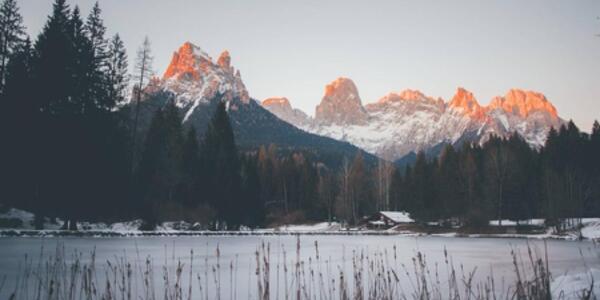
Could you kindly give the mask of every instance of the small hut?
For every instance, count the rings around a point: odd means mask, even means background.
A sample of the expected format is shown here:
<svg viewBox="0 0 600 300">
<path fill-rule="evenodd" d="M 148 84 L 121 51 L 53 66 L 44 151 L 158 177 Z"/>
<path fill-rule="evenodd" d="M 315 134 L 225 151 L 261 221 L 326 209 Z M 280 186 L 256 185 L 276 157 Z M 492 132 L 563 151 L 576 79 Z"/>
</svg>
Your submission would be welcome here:
<svg viewBox="0 0 600 300">
<path fill-rule="evenodd" d="M 401 224 L 407 224 L 415 222 L 411 218 L 407 212 L 395 211 L 380 211 L 372 216 L 366 219 L 366 226 L 371 229 L 386 229 L 394 227 Z"/>
</svg>

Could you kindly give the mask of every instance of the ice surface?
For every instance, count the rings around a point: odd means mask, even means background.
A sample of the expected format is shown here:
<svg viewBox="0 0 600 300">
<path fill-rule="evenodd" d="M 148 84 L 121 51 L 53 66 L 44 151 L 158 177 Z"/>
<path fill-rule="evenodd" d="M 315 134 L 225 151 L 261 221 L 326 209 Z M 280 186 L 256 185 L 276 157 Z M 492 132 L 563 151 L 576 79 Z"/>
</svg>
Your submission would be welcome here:
<svg viewBox="0 0 600 300">
<path fill-rule="evenodd" d="M 0 299 L 9 298 L 6 294 L 12 292 L 21 266 L 26 253 L 31 261 L 31 265 L 36 266 L 42 250 L 46 257 L 56 254 L 56 249 L 63 251 L 68 262 L 72 260 L 75 252 L 82 254 L 83 262 L 90 263 L 91 252 L 95 250 L 95 259 L 98 271 L 96 280 L 100 284 L 104 282 L 106 262 L 122 258 L 134 265 L 133 271 L 140 272 L 147 257 L 153 265 L 156 294 L 162 296 L 163 271 L 173 276 L 179 260 L 186 268 L 182 273 L 181 281 L 187 285 L 191 260 L 191 250 L 193 250 L 193 272 L 194 294 L 198 291 L 198 274 L 204 284 L 205 274 L 208 274 L 208 285 L 203 288 L 209 291 L 209 299 L 215 299 L 215 277 L 220 279 L 222 299 L 232 299 L 230 291 L 237 293 L 238 298 L 257 299 L 256 261 L 255 252 L 264 245 L 270 249 L 271 281 L 270 292 L 272 299 L 283 299 L 287 285 L 293 290 L 293 283 L 285 283 L 283 275 L 283 264 L 287 266 L 289 279 L 295 269 L 297 252 L 308 275 L 308 268 L 322 271 L 323 277 L 339 279 L 339 270 L 346 272 L 349 287 L 353 286 L 353 254 L 385 261 L 388 268 L 394 268 L 404 289 L 411 292 L 410 279 L 402 271 L 402 265 L 412 266 L 415 255 L 420 252 L 433 272 L 439 266 L 440 281 L 445 282 L 445 250 L 449 253 L 451 260 L 457 267 L 469 272 L 476 268 L 474 282 L 485 280 L 492 270 L 497 283 L 514 281 L 514 275 L 511 253 L 512 249 L 522 257 L 527 257 L 527 247 L 531 246 L 535 255 L 542 255 L 547 246 L 550 269 L 555 279 L 552 286 L 554 292 L 577 293 L 580 287 L 588 286 L 587 273 L 591 271 L 599 279 L 600 262 L 597 258 L 598 251 L 591 242 L 581 242 L 550 240 L 545 242 L 532 240 L 502 238 L 490 239 L 472 239 L 457 237 L 347 236 L 299 235 L 300 246 L 297 251 L 297 237 L 290 235 L 255 236 L 149 237 L 125 238 L 120 237 L 92 238 L 71 237 L 67 238 L 0 238 L 0 278 L 6 274 L 5 288 L 0 291 Z M 138 288 L 137 296 L 143 293 L 143 283 L 135 272 L 133 286 Z M 216 248 L 219 247 L 219 259 L 221 270 L 217 268 Z M 522 276 L 530 278 L 531 272 L 527 269 Z M 313 228 L 326 226 L 314 224 L 307 227 Z M 317 246 L 320 259 L 316 260 Z M 307 279 L 307 284 L 318 286 Z M 363 277 L 372 273 L 364 271 Z"/>
</svg>

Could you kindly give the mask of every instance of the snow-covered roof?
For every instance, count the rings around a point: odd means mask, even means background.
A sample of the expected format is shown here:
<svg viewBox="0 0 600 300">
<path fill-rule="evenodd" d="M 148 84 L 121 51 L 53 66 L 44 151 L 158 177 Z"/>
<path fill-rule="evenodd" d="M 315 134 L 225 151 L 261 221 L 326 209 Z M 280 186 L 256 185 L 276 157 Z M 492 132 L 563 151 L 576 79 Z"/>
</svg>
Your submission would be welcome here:
<svg viewBox="0 0 600 300">
<path fill-rule="evenodd" d="M 408 213 L 407 212 L 393 211 L 380 211 L 380 214 L 393 221 L 397 223 L 410 223 L 414 222 L 414 220 L 410 218 Z"/>
<path fill-rule="evenodd" d="M 370 224 L 377 225 L 385 225 L 385 222 L 378 220 L 374 221 L 369 221 Z"/>
</svg>

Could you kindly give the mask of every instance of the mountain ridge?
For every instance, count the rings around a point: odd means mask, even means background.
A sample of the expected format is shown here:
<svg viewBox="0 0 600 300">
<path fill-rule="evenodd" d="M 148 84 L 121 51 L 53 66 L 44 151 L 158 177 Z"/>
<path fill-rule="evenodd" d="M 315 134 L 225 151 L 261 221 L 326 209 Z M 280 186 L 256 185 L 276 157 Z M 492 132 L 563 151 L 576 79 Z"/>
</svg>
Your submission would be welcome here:
<svg viewBox="0 0 600 300">
<path fill-rule="evenodd" d="M 215 99 L 226 102 L 237 131 L 236 136 L 242 147 L 249 147 L 271 143 L 281 144 L 287 147 L 313 147 L 325 151 L 322 146 L 326 144 L 334 148 L 344 149 L 345 153 L 350 153 L 346 143 L 388 160 L 396 160 L 412 152 L 429 151 L 441 144 L 453 144 L 461 142 L 485 142 L 492 134 L 503 136 L 517 132 L 533 147 L 540 147 L 544 142 L 549 128 L 559 126 L 564 123 L 553 105 L 542 93 L 519 89 L 511 89 L 505 95 L 493 98 L 489 105 L 482 106 L 470 91 L 459 86 L 450 100 L 428 96 L 421 91 L 408 89 L 400 92 L 391 92 L 372 103 L 364 104 L 360 96 L 358 88 L 350 78 L 340 77 L 325 85 L 323 96 L 320 103 L 316 106 L 314 119 L 293 106 L 286 97 L 272 97 L 259 102 L 251 98 L 242 80 L 240 72 L 232 66 L 230 53 L 225 49 L 215 60 L 199 47 L 186 41 L 173 54 L 171 62 L 160 79 L 154 79 L 146 89 L 153 95 L 163 97 L 162 104 L 168 99 L 173 100 L 182 113 L 184 124 L 195 124 L 200 135 L 204 124 L 208 122 Z M 339 141 L 339 144 L 313 138 L 310 134 Z M 277 118 L 266 117 L 271 114 Z"/>
<path fill-rule="evenodd" d="M 181 113 L 183 125 L 187 127 L 193 126 L 196 130 L 197 137 L 201 139 L 219 102 L 226 102 L 228 113 L 238 147 L 244 151 L 253 151 L 264 145 L 276 144 L 281 151 L 305 151 L 334 167 L 341 165 L 344 158 L 350 159 L 361 151 L 367 162 L 371 163 L 375 161 L 375 157 L 350 143 L 307 132 L 279 118 L 267 110 L 257 101 L 251 98 L 241 78 L 240 72 L 231 65 L 231 57 L 228 51 L 223 51 L 216 61 L 199 47 L 187 41 L 175 51 L 169 65 L 161 78 L 153 79 L 145 88 L 144 98 L 141 102 L 140 132 L 144 132 L 149 126 L 151 118 L 156 110 L 166 105 L 169 101 L 173 101 Z M 277 100 L 283 104 L 285 100 Z"/>
<path fill-rule="evenodd" d="M 341 77 L 326 86 L 325 93 L 314 118 L 299 119 L 297 113 L 294 117 L 289 113 L 295 109 L 280 110 L 277 103 L 265 103 L 265 107 L 281 118 L 307 131 L 341 140 L 347 141 L 369 152 L 390 160 L 397 160 L 410 153 L 433 148 L 440 144 L 470 141 L 482 143 L 492 135 L 505 136 L 517 132 L 534 148 L 542 146 L 550 127 L 558 127 L 564 123 L 553 104 L 541 93 L 522 89 L 510 89 L 505 95 L 493 98 L 488 105 L 482 106 L 471 92 L 460 86 L 448 102 L 441 98 L 430 97 L 418 90 L 409 89 L 398 92 L 391 92 L 374 102 L 363 105 L 358 93 L 358 89 L 353 89 L 349 94 L 347 86 L 355 86 L 349 78 Z M 367 113 L 360 116 L 360 122 L 346 122 L 350 117 L 343 114 L 355 115 L 363 110 Z M 339 81 L 345 82 L 343 90 L 338 94 L 334 88 L 340 86 Z M 327 110 L 319 109 L 324 102 L 328 105 Z M 353 95 L 351 99 L 344 99 L 348 95 Z"/>
</svg>

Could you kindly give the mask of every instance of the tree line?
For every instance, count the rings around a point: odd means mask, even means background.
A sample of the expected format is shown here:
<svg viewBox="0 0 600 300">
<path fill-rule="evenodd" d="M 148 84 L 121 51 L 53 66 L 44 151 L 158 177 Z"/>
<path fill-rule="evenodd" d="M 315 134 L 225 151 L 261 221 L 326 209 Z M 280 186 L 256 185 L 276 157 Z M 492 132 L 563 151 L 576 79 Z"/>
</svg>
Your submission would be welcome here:
<svg viewBox="0 0 600 300">
<path fill-rule="evenodd" d="M 0 156 L 2 174 L 0 204 L 34 211 L 36 227 L 42 228 L 45 218 L 64 220 L 64 229 L 77 229 L 78 220 L 113 221 L 141 217 L 145 229 L 152 229 L 162 221 L 185 220 L 201 228 L 230 229 L 323 220 L 359 224 L 367 216 L 379 210 L 405 210 L 418 222 L 456 223 L 460 225 L 483 226 L 491 219 L 525 220 L 531 218 L 546 218 L 550 224 L 561 226 L 563 219 L 600 215 L 600 161 L 600 126 L 595 122 L 591 134 L 582 133 L 571 121 L 558 130 L 552 129 L 542 149 L 533 149 L 516 134 L 507 138 L 491 137 L 483 145 L 466 143 L 461 146 L 446 146 L 441 155 L 430 160 L 422 151 L 413 165 L 401 169 L 382 159 L 375 165 L 366 162 L 360 153 L 343 159 L 341 167 L 331 168 L 320 161 L 318 154 L 302 150 L 282 151 L 275 145 L 266 145 L 254 150 L 240 151 L 236 145 L 226 106 L 219 96 L 211 101 L 219 102 L 206 131 L 199 137 L 194 127 L 184 123 L 173 98 L 154 111 L 149 125 L 140 125 L 140 103 L 147 97 L 153 80 L 151 47 L 147 37 L 138 51 L 131 75 L 125 47 L 118 34 L 108 39 L 98 2 L 85 19 L 77 7 L 70 8 L 64 0 L 55 0 L 46 24 L 34 42 L 28 38 L 15 0 L 4 0 L 0 7 L 0 133 L 3 141 Z"/>
<path fill-rule="evenodd" d="M 584 133 L 571 121 L 557 129 L 550 129 L 544 146 L 539 149 L 533 149 L 517 134 L 504 138 L 492 136 L 484 145 L 465 144 L 457 149 L 447 145 L 440 156 L 430 160 L 422 152 L 418 154 L 415 164 L 403 170 L 396 170 L 392 180 L 392 199 L 396 209 L 409 211 L 412 217 L 423 222 L 449 222 L 460 225 L 484 226 L 492 219 L 525 220 L 535 218 L 545 218 L 548 225 L 565 226 L 561 220 L 600 216 L 600 162 L 598 156 L 600 152 L 600 124 L 596 121 L 593 126 L 591 134 Z"/>
<path fill-rule="evenodd" d="M 65 228 L 74 228 L 78 219 L 94 217 L 99 212 L 106 214 L 118 209 L 114 204 L 118 203 L 127 182 L 127 174 L 123 167 L 127 165 L 127 137 L 117 109 L 125 100 L 128 74 L 124 45 L 117 34 L 109 40 L 104 37 L 106 29 L 102 23 L 100 7 L 96 4 L 85 20 L 77 7 L 70 9 L 64 0 L 56 0 L 53 5 L 53 10 L 41 32 L 33 43 L 25 34 L 21 16 L 15 0 L 4 0 L 0 7 L 1 43 L 0 97 L 2 105 L 0 120 L 3 140 L 2 154 L 3 188 L 3 201 L 30 209 L 40 216 L 45 215 L 59 216 L 65 220 Z"/>
</svg>

